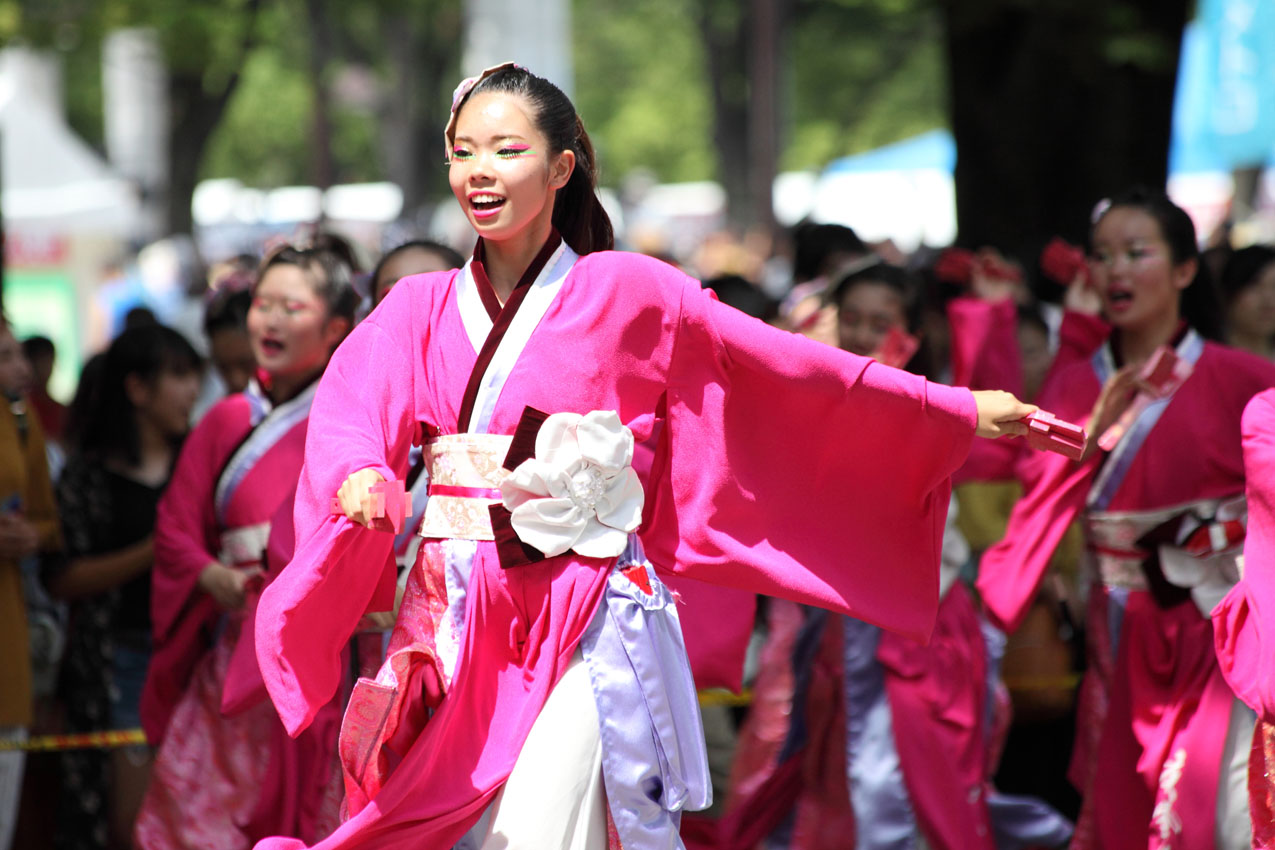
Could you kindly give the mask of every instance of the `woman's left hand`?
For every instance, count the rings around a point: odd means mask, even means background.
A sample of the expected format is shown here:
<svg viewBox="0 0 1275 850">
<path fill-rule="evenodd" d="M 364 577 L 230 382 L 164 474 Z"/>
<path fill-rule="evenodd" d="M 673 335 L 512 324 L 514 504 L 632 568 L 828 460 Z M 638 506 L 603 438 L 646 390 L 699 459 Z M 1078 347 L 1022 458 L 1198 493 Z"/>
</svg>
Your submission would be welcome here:
<svg viewBox="0 0 1275 850">
<path fill-rule="evenodd" d="M 1037 406 L 1020 401 L 1011 393 L 999 390 L 972 391 L 977 409 L 978 419 L 976 431 L 977 437 L 994 438 L 1007 435 L 1014 436 L 1024 436 L 1027 432 L 1027 426 L 1019 420 L 1038 410 Z"/>
</svg>

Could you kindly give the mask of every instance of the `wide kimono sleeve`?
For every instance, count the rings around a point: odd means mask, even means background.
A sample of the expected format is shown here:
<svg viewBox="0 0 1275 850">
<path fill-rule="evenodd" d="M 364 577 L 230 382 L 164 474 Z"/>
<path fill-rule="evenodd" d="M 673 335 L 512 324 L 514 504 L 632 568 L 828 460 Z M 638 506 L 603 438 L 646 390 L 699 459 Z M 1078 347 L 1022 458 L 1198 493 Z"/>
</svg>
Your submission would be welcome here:
<svg viewBox="0 0 1275 850">
<path fill-rule="evenodd" d="M 142 724 L 152 745 L 161 742 L 171 715 L 189 683 L 195 665 L 210 644 L 210 636 L 222 612 L 213 599 L 198 588 L 198 577 L 209 564 L 216 562 L 217 526 L 213 504 L 216 480 L 226 459 L 249 427 L 244 398 L 233 395 L 214 406 L 187 437 L 170 481 L 157 507 L 154 540 L 154 564 L 151 573 L 151 612 L 153 653 L 142 692 L 140 706 Z"/>
<path fill-rule="evenodd" d="M 1021 457 L 1017 470 L 1025 491 L 1011 512 L 1004 538 L 986 551 L 980 560 L 977 587 L 989 619 L 999 628 L 1010 634 L 1017 629 L 1033 601 L 1052 558 L 1068 529 L 1084 509 L 1087 496 L 1102 457 L 1098 451 L 1082 463 L 1051 452 L 1028 452 Z M 1057 380 L 1048 381 L 1040 399 L 1040 406 L 1066 420 L 1079 423 L 1088 420 L 1093 394 L 1073 392 L 1076 374 L 1088 365 L 1073 362 L 1072 367 L 1062 372 Z"/>
<path fill-rule="evenodd" d="M 234 444 L 227 441 L 241 438 L 247 427 L 240 419 L 245 417 L 241 398 L 229 397 L 212 408 L 186 439 L 170 482 L 158 504 L 155 527 L 151 609 L 154 639 L 157 646 L 171 639 L 188 615 L 191 606 L 206 598 L 210 612 L 216 611 L 210 600 L 198 591 L 198 579 L 204 569 L 217 561 L 217 526 L 214 510 L 214 491 L 217 478 Z"/>
<path fill-rule="evenodd" d="M 688 286 L 683 292 L 666 397 L 667 426 L 653 468 L 651 494 L 642 538 L 656 567 L 707 582 L 786 598 L 850 614 L 918 639 L 927 639 L 936 617 L 941 539 L 950 496 L 949 476 L 964 460 L 976 428 L 976 408 L 970 391 L 930 383 L 919 377 L 767 326 Z"/>
<path fill-rule="evenodd" d="M 1212 612 L 1216 653 L 1224 676 L 1238 696 L 1268 722 L 1275 722 L 1275 388 L 1255 395 L 1245 408 L 1242 420 L 1242 431 L 1248 513 L 1248 524 L 1244 550 L 1244 574 L 1242 579 Z"/>
<path fill-rule="evenodd" d="M 1018 318 L 1014 302 L 1008 298 L 995 302 L 968 296 L 960 296 L 949 302 L 947 309 L 951 340 L 952 384 L 977 389 L 1002 389 L 1021 396 L 1023 384 L 1021 351 L 1017 336 Z"/>
<path fill-rule="evenodd" d="M 257 657 L 267 689 L 290 735 L 298 735 L 336 691 L 341 671 L 341 653 L 364 612 L 392 609 L 395 577 L 392 534 L 368 529 L 331 513 L 330 502 L 350 473 L 370 467 L 392 482 L 406 474 L 409 449 L 416 436 L 415 389 L 428 334 L 424 324 L 413 322 L 414 299 L 427 287 L 396 286 L 373 314 L 361 323 L 336 350 L 320 382 L 310 413 L 304 461 L 297 490 L 294 517 L 296 550 L 289 564 L 261 595 L 255 623 Z"/>
</svg>

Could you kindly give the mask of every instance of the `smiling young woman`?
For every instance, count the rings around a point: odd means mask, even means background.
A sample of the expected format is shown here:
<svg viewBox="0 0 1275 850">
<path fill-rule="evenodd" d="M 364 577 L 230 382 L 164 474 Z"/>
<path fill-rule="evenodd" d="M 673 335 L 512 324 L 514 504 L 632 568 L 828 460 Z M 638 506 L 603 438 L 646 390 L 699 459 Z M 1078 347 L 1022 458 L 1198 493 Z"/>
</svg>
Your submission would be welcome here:
<svg viewBox="0 0 1275 850">
<path fill-rule="evenodd" d="M 612 250 L 612 227 L 597 198 L 593 149 L 571 102 L 549 81 L 508 63 L 460 84 L 445 135 L 452 190 L 480 239 L 464 269 L 403 279 L 340 348 L 319 385 L 295 515 L 298 547 L 290 566 L 261 596 L 256 644 L 266 684 L 289 731 L 304 729 L 338 686 L 338 650 L 365 611 L 388 609 L 394 588 L 392 536 L 372 530 L 370 485 L 403 480 L 414 444 L 422 444 L 431 472 L 420 545 L 382 671 L 356 685 L 341 734 L 349 819 L 321 847 L 535 847 L 676 846 L 680 811 L 707 806 L 709 789 L 698 711 L 673 595 L 660 578 L 674 574 L 830 608 L 923 638 L 933 624 L 937 602 L 937 561 L 952 472 L 975 437 L 1024 432 L 1017 420 L 1034 410 L 1008 395 L 949 388 L 767 326 L 717 302 L 695 281 L 659 260 Z M 261 847 L 297 847 L 296 840 L 272 839 Z M 750 613 L 731 621 L 747 637 Z M 334 494 L 345 517 L 329 516 Z"/>
</svg>

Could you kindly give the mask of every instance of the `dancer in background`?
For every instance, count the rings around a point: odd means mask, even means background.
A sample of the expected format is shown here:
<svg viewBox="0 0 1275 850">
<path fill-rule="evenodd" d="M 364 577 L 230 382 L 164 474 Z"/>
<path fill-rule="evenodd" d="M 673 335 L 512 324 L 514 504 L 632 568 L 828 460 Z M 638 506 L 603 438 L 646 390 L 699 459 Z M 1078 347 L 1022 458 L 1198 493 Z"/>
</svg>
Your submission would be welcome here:
<svg viewBox="0 0 1275 850">
<path fill-rule="evenodd" d="M 385 253 L 375 267 L 371 276 L 371 294 L 374 307 L 379 304 L 399 280 L 412 275 L 460 268 L 464 263 L 464 258 L 453 249 L 440 243 L 427 240 L 413 240 L 396 246 Z"/>
<path fill-rule="evenodd" d="M 1239 543 L 1227 535 L 1214 539 L 1223 557 L 1189 558 L 1181 553 L 1182 536 L 1243 513 L 1244 480 L 1238 425 L 1245 404 L 1257 392 L 1275 384 L 1275 364 L 1210 341 L 1220 334 L 1217 301 L 1201 268 L 1192 220 L 1162 193 L 1133 190 L 1099 205 L 1091 233 L 1092 273 L 1113 333 L 1089 362 L 1074 362 L 1053 372 L 1041 393 L 1040 404 L 1068 421 L 1087 421 L 1093 441 L 1083 462 L 1036 454 L 1024 466 L 1026 493 L 1013 512 L 1005 538 L 983 556 L 978 584 L 990 617 L 1009 632 L 1016 629 L 1034 596 L 1049 558 L 1072 520 L 1083 518 L 1093 578 L 1086 621 L 1088 669 L 1082 688 L 1072 780 L 1085 797 L 1074 847 L 1229 848 L 1247 846 L 1250 828 L 1244 801 L 1242 757 L 1233 744 L 1251 733 L 1253 718 L 1227 687 L 1212 649 L 1208 612 L 1235 576 L 1226 564 Z M 1176 379 L 1157 391 L 1139 382 L 1139 370 L 1166 345 L 1178 362 Z M 1109 452 L 1096 443 L 1113 425 Z"/>
<path fill-rule="evenodd" d="M 275 250 L 262 264 L 246 322 L 260 370 L 246 391 L 226 398 L 211 409 L 186 441 L 170 486 L 158 507 L 152 604 L 155 653 L 143 696 L 142 721 L 151 742 L 158 747 L 150 785 L 137 821 L 136 840 L 146 850 L 181 847 L 241 848 L 263 835 L 285 833 L 317 840 L 335 825 L 338 807 L 328 792 L 338 780 L 333 753 L 341 706 L 325 700 L 314 728 L 299 741 L 289 741 L 269 701 L 250 699 L 259 680 L 252 654 L 252 617 L 273 515 L 296 488 L 315 385 L 334 349 L 350 330 L 356 299 L 347 265 L 328 251 Z"/>
<path fill-rule="evenodd" d="M 929 848 L 956 850 L 1004 846 L 1062 846 L 1070 836 L 1070 823 L 1037 800 L 1003 796 L 991 786 L 1005 724 L 1004 698 L 997 665 L 1004 638 L 983 624 L 970 592 L 958 576 L 970 558 L 969 546 L 955 525 L 956 502 L 949 507 L 942 543 L 938 621 L 927 644 L 857 620 L 779 600 L 770 601 L 771 631 L 754 691 L 757 698 L 740 738 L 748 744 L 735 763 L 728 846 L 804 848 L 909 848 L 923 840 Z M 912 371 L 930 367 L 915 334 L 921 323 L 920 289 L 913 277 L 901 268 L 878 262 L 833 279 L 830 296 L 837 307 L 840 348 Z"/>
<path fill-rule="evenodd" d="M 69 732 L 138 729 L 141 690 L 150 658 L 150 572 L 154 555 L 153 536 L 158 502 L 168 482 L 198 392 L 202 363 L 186 339 L 170 328 L 158 325 L 125 331 L 112 344 L 84 386 L 86 397 L 78 399 L 69 423 L 68 462 L 56 488 L 67 556 L 43 576 L 52 594 L 70 604 L 70 625 L 59 687 Z M 149 777 L 150 753 L 144 746 L 112 750 L 82 749 L 62 753 L 62 793 L 55 842 L 58 848 L 101 848 L 129 846 L 133 822 Z"/>
<path fill-rule="evenodd" d="M 403 280 L 339 350 L 321 383 L 297 502 L 295 558 L 262 596 L 256 640 L 265 681 L 290 731 L 303 730 L 339 686 L 338 652 L 365 611 L 388 608 L 394 572 L 385 565 L 393 538 L 375 529 L 369 487 L 402 480 L 413 442 L 425 443 L 432 461 L 424 536 L 383 669 L 356 687 L 341 736 L 350 817 L 322 848 L 449 847 L 464 839 L 480 846 L 601 847 L 607 844 L 676 846 L 679 813 L 707 805 L 707 777 L 695 698 L 671 596 L 653 568 L 849 612 L 923 639 L 933 622 L 937 600 L 937 559 L 952 472 L 977 434 L 1021 433 L 1030 408 L 1006 393 L 977 394 L 941 386 L 772 328 L 720 304 L 695 281 L 656 259 L 611 251 L 611 226 L 595 194 L 596 168 L 589 139 L 570 102 L 553 84 L 511 64 L 461 84 L 446 134 L 451 186 L 481 242 L 464 270 Z M 663 428 L 645 491 L 631 465 L 634 444 L 647 441 L 662 418 Z M 297 847 L 296 840 L 273 839 L 261 847 Z M 337 493 L 343 517 L 329 515 Z"/>
<path fill-rule="evenodd" d="M 1230 253 L 1221 276 L 1221 289 L 1226 310 L 1227 342 L 1236 347 L 1248 351 L 1275 362 L 1275 246 L 1255 245 Z"/>
</svg>

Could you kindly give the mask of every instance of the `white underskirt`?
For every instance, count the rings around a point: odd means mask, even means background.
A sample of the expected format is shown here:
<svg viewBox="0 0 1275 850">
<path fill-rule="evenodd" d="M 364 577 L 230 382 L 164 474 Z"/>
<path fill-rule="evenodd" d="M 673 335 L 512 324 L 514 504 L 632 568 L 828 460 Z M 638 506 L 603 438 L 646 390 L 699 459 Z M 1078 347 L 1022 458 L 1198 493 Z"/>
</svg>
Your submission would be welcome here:
<svg viewBox="0 0 1275 850">
<path fill-rule="evenodd" d="M 586 666 L 578 649 L 533 725 L 510 776 L 483 817 L 455 850 L 607 850 L 606 798 L 602 776 L 602 754 L 597 709 Z"/>
</svg>

